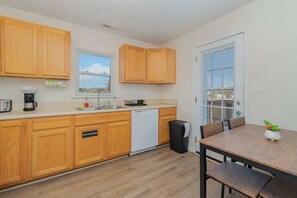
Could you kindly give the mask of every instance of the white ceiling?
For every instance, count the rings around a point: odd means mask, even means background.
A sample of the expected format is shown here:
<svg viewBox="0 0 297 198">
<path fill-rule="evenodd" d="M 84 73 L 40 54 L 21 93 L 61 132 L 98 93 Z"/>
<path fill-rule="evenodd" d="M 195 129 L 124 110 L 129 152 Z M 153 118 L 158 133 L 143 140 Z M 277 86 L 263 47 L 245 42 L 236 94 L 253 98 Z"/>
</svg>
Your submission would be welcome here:
<svg viewBox="0 0 297 198">
<path fill-rule="evenodd" d="M 30 12 L 49 17 L 81 25 L 96 29 L 105 31 L 143 41 L 159 45 L 163 44 L 210 21 L 249 3 L 255 0 L 87 0 L 1 0 L 0 4 L 12 7 Z M 118 29 L 116 30 L 111 30 L 107 28 L 103 28 L 101 24 L 108 24 Z"/>
</svg>

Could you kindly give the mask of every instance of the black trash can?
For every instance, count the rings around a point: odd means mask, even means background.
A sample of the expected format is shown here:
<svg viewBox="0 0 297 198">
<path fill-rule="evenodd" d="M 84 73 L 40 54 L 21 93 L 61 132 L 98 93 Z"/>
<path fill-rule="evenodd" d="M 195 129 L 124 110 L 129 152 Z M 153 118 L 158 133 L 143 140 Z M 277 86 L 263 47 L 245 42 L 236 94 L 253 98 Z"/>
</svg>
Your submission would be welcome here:
<svg viewBox="0 0 297 198">
<path fill-rule="evenodd" d="M 184 153 L 188 151 L 188 140 L 190 132 L 190 123 L 185 121 L 177 120 L 172 120 L 174 121 L 169 121 L 170 137 L 170 149 L 178 153 Z"/>
</svg>

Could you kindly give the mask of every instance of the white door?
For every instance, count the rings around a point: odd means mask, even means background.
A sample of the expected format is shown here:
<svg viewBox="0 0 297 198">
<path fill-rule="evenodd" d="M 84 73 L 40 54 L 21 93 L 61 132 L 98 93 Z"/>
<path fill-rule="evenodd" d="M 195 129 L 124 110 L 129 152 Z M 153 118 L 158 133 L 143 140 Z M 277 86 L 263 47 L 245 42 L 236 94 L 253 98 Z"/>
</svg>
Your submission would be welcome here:
<svg viewBox="0 0 297 198">
<path fill-rule="evenodd" d="M 197 92 L 200 99 L 197 105 L 197 118 L 200 122 L 200 125 L 220 121 L 224 121 L 225 126 L 227 127 L 227 120 L 236 117 L 244 116 L 244 43 L 243 34 L 238 34 L 238 35 L 221 40 L 201 47 L 197 48 L 197 54 L 198 76 L 197 74 L 198 81 Z M 199 147 L 199 141 L 197 141 L 197 147 Z"/>
</svg>

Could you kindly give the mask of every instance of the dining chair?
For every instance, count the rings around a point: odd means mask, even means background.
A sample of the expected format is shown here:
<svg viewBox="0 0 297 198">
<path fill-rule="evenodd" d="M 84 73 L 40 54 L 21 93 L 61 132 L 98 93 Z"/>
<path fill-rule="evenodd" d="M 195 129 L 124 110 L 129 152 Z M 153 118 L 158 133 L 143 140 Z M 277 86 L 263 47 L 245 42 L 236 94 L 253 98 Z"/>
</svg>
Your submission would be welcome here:
<svg viewBox="0 0 297 198">
<path fill-rule="evenodd" d="M 227 160 L 226 156 L 223 156 L 223 162 L 210 170 L 206 170 L 206 177 L 207 179 L 211 178 L 217 181 L 222 184 L 221 193 L 221 198 L 225 197 L 224 196 L 225 185 L 226 186 L 239 192 L 249 197 L 256 198 L 259 194 L 262 188 L 268 183 L 271 178 L 270 176 L 264 174 L 245 167 L 228 161 Z M 224 127 L 223 122 L 215 122 L 217 123 L 212 123 L 204 125 L 205 126 L 200 126 L 201 136 L 202 139 L 224 132 Z"/>
<path fill-rule="evenodd" d="M 245 117 L 238 117 L 240 118 L 235 118 L 228 120 L 228 126 L 229 130 L 234 129 L 234 128 L 242 126 L 246 124 L 245 121 Z"/>
<path fill-rule="evenodd" d="M 260 195 L 263 198 L 296 198 L 297 196 L 297 182 L 294 182 L 286 180 L 277 176 L 276 176 L 261 190 Z"/>
</svg>

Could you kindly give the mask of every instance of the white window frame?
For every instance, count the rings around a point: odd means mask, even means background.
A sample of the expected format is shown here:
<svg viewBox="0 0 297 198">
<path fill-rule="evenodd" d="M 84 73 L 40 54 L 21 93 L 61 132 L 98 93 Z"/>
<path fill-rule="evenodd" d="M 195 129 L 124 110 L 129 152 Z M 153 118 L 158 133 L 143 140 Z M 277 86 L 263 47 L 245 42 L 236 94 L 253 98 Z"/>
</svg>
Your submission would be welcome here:
<svg viewBox="0 0 297 198">
<path fill-rule="evenodd" d="M 79 70 L 79 52 L 83 52 L 91 54 L 98 56 L 101 56 L 110 58 L 111 61 L 110 66 L 110 74 L 108 75 L 102 74 L 98 74 L 86 73 L 85 74 L 89 75 L 100 76 L 110 76 L 111 80 L 111 89 L 110 93 L 103 92 L 99 94 L 102 96 L 114 96 L 114 78 L 113 74 L 114 58 L 114 54 L 102 52 L 95 51 L 78 48 L 75 49 L 76 53 L 76 96 L 84 96 L 82 97 L 91 96 L 96 96 L 96 98 L 98 94 L 96 93 L 85 93 L 79 92 L 79 75 L 85 73 L 81 72 Z"/>
</svg>

